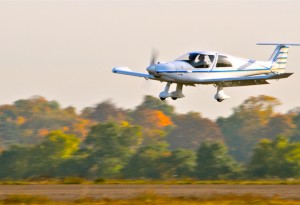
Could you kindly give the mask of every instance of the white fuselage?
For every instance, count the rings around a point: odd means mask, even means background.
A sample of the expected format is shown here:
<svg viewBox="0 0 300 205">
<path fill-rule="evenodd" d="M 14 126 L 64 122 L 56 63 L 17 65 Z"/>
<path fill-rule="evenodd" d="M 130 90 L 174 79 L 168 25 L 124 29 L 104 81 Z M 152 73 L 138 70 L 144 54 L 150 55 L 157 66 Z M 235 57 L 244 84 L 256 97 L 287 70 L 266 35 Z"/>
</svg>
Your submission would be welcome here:
<svg viewBox="0 0 300 205">
<path fill-rule="evenodd" d="M 272 62 L 266 61 L 255 61 L 247 59 L 239 58 L 231 56 L 225 54 L 213 53 L 209 53 L 214 59 L 208 67 L 204 68 L 196 68 L 186 61 L 182 60 L 177 60 L 169 62 L 156 64 L 156 70 L 157 74 L 161 76 L 160 79 L 162 81 L 170 81 L 175 83 L 190 84 L 206 84 L 207 80 L 225 78 L 234 78 L 266 74 L 270 74 L 274 72 L 271 68 Z M 230 62 L 230 66 L 222 67 L 222 64 L 218 64 L 219 57 L 221 56 Z M 284 72 L 284 69 L 276 69 L 276 72 L 280 73 Z M 198 52 L 202 54 L 206 52 Z"/>
</svg>

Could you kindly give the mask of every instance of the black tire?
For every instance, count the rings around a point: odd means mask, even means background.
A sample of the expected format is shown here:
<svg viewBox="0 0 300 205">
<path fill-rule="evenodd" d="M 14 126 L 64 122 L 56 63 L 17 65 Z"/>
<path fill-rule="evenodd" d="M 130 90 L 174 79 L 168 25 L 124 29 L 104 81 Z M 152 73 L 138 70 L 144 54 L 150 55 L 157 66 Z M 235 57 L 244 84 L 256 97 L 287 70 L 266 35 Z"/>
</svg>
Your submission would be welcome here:
<svg viewBox="0 0 300 205">
<path fill-rule="evenodd" d="M 164 101 L 166 98 L 160 97 L 160 100 Z"/>
<path fill-rule="evenodd" d="M 177 100 L 177 98 L 176 97 L 172 97 L 173 100 Z"/>
</svg>

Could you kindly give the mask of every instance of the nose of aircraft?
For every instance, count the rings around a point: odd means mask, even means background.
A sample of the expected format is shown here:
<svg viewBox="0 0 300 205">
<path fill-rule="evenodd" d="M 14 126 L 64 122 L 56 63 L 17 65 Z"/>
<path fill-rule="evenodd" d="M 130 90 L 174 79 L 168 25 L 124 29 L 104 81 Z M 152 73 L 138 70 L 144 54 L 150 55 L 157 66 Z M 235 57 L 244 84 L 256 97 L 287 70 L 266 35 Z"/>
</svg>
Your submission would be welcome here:
<svg viewBox="0 0 300 205">
<path fill-rule="evenodd" d="M 154 77 L 158 77 L 161 76 L 164 72 L 174 69 L 174 65 L 170 63 L 159 63 L 152 65 L 146 68 L 146 69 L 149 73 L 150 74 L 156 76 Z"/>
<path fill-rule="evenodd" d="M 147 70 L 149 74 L 154 75 L 156 74 L 156 66 L 154 65 L 151 65 L 145 69 Z"/>
</svg>

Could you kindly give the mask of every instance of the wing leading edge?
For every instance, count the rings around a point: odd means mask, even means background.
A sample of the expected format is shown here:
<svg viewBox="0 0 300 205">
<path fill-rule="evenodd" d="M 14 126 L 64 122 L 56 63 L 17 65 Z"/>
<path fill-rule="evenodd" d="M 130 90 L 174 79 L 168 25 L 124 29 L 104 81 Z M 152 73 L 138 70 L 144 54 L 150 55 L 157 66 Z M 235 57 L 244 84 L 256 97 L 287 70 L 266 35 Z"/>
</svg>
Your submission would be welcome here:
<svg viewBox="0 0 300 205">
<path fill-rule="evenodd" d="M 155 77 L 149 74 L 141 73 L 137 72 L 133 72 L 133 71 L 126 67 L 116 67 L 112 69 L 113 74 L 114 73 L 127 75 L 139 77 L 143 77 L 149 79 L 155 79 Z"/>
</svg>

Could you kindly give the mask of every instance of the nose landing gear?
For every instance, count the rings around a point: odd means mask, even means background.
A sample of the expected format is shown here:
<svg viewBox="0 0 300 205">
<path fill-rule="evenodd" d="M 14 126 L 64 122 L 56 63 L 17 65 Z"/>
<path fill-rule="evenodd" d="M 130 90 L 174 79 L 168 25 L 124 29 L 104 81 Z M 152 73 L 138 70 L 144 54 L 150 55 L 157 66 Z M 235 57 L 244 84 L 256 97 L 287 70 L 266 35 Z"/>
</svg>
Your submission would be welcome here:
<svg viewBox="0 0 300 205">
<path fill-rule="evenodd" d="M 170 97 L 174 100 L 178 100 L 176 99 L 185 97 L 183 93 L 182 92 L 183 84 L 179 84 L 179 82 L 176 87 L 176 91 L 174 91 L 170 93 L 169 92 L 170 87 L 171 83 L 169 81 L 165 87 L 164 91 L 159 94 L 159 96 L 161 100 L 165 100 L 166 98 Z"/>
</svg>

